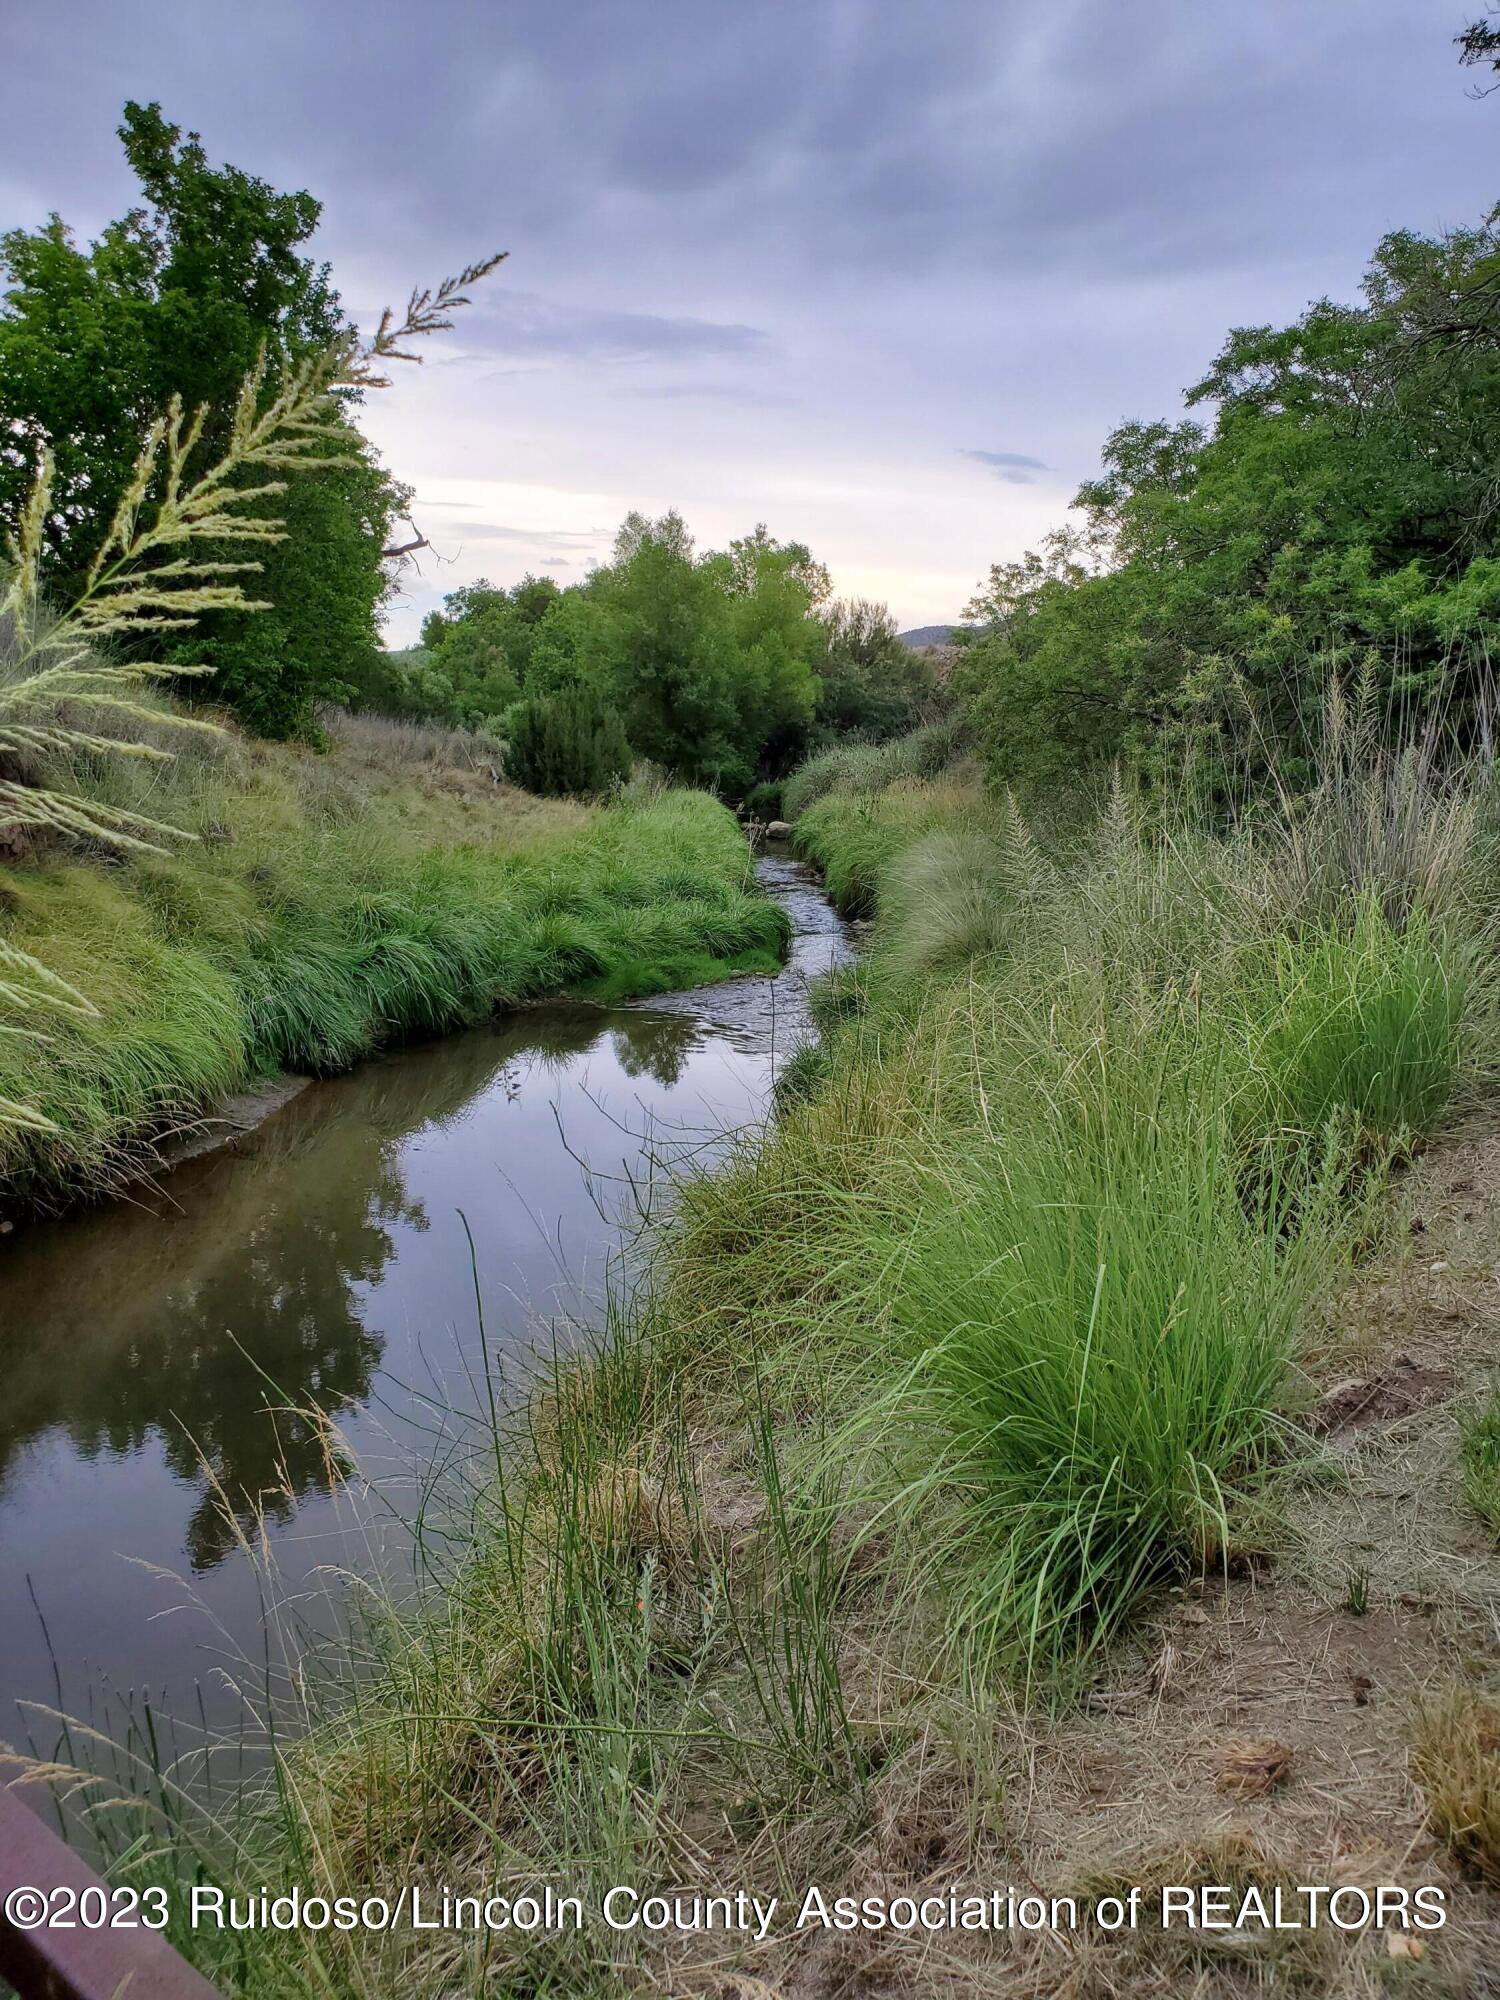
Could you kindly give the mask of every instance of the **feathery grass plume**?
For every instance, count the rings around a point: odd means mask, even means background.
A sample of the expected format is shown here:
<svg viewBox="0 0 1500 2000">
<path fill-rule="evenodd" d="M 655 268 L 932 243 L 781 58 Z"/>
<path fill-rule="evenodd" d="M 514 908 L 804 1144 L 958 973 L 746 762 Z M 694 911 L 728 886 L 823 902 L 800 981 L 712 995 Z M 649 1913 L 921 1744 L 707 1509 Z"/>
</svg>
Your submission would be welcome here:
<svg viewBox="0 0 1500 2000">
<path fill-rule="evenodd" d="M 284 520 L 244 510 L 286 492 L 286 475 L 333 464 L 347 447 L 340 392 L 387 386 L 380 362 L 419 359 L 400 344 L 449 327 L 451 311 L 469 303 L 465 289 L 497 267 L 496 255 L 429 289 L 413 292 L 400 322 L 388 308 L 367 345 L 351 335 L 302 357 L 261 355 L 240 387 L 224 452 L 208 469 L 193 475 L 189 467 L 205 431 L 207 408 L 188 414 L 180 396 L 148 427 L 129 481 L 75 599 L 55 617 L 42 602 L 45 534 L 53 499 L 54 457 L 44 446 L 25 505 L 5 540 L 0 595 L 0 838 L 48 834 L 124 849 L 156 850 L 191 833 L 45 777 L 70 756 L 93 753 L 165 760 L 171 751 L 127 733 L 133 723 L 216 734 L 216 726 L 147 699 L 153 687 L 208 668 L 111 659 L 96 650 L 101 643 L 190 628 L 207 612 L 267 609 L 247 592 L 245 579 L 260 571 L 253 549 L 286 538 Z M 0 963 L 0 1005 L 21 1013 L 89 1008 L 85 998 L 31 956 L 8 946 Z M 0 1101 L 0 1128 L 48 1129 L 31 1107 Z M 238 561 L 221 554 L 225 542 L 253 551 Z"/>
</svg>

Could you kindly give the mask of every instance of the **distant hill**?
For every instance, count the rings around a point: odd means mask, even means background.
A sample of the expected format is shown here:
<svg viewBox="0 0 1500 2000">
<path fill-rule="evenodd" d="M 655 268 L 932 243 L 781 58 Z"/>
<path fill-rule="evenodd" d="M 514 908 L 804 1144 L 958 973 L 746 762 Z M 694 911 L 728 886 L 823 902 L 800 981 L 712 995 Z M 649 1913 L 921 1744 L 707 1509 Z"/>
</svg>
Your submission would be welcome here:
<svg viewBox="0 0 1500 2000">
<path fill-rule="evenodd" d="M 909 648 L 916 649 L 949 644 L 956 627 L 946 624 L 939 624 L 915 628 L 898 635 Z"/>
</svg>

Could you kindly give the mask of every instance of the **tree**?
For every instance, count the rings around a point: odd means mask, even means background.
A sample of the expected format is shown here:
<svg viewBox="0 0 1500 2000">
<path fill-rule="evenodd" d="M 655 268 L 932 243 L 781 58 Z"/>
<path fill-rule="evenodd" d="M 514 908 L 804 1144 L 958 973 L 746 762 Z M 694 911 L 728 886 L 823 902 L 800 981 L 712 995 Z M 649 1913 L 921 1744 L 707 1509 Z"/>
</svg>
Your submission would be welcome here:
<svg viewBox="0 0 1500 2000">
<path fill-rule="evenodd" d="M 887 608 L 866 599 L 838 600 L 821 614 L 826 646 L 818 666 L 822 682 L 816 721 L 829 736 L 857 735 L 875 742 L 905 733 L 930 718 L 940 698 L 932 660 L 904 643 Z"/>
<path fill-rule="evenodd" d="M 295 359 L 325 349 L 351 332 L 326 269 L 301 253 L 321 210 L 307 192 L 284 193 L 232 166 L 211 167 L 199 137 L 168 123 L 157 104 L 125 107 L 119 137 L 146 199 L 82 251 L 57 215 L 36 232 L 17 230 L 0 239 L 0 264 L 10 281 L 0 318 L 0 518 L 15 518 L 47 442 L 56 468 L 44 574 L 49 591 L 70 598 L 128 483 L 141 434 L 175 396 L 209 412 L 188 475 L 211 465 L 222 451 L 239 385 L 266 347 Z M 347 447 L 333 454 L 339 462 L 307 476 L 290 499 L 287 538 L 266 551 L 259 592 L 273 610 L 259 625 L 232 611 L 206 619 L 192 656 L 221 669 L 220 690 L 253 726 L 273 735 L 305 729 L 319 700 L 335 696 L 366 667 L 376 641 L 376 611 L 389 585 L 380 557 L 403 495 L 355 438 L 348 421 L 359 391 L 347 388 L 340 397 Z M 279 502 L 270 494 L 250 507 L 269 515 Z"/>
<path fill-rule="evenodd" d="M 489 722 L 517 700 L 529 683 L 531 662 L 541 628 L 562 594 L 553 580 L 529 575 L 507 592 L 482 579 L 448 595 L 442 611 L 429 614 L 422 627 L 424 643 L 432 653 L 435 668 L 450 683 L 459 719 L 470 724 Z"/>
<path fill-rule="evenodd" d="M 776 543 L 762 523 L 748 536 L 732 542 L 726 556 L 709 558 L 708 565 L 729 598 L 739 736 L 754 751 L 754 775 L 762 779 L 783 777 L 805 756 L 820 689 L 817 666 L 823 650 L 822 631 L 811 612 L 830 592 L 827 569 L 813 560 L 804 543 Z"/>
<path fill-rule="evenodd" d="M 1179 743 L 1245 726 L 1295 740 L 1319 712 L 1330 671 L 1368 675 L 1394 722 L 1436 714 L 1476 734 L 1490 729 L 1490 660 L 1500 639 L 1500 491 L 1492 475 L 1500 450 L 1500 235 L 1494 219 L 1435 238 L 1395 231 L 1378 245 L 1357 304 L 1318 300 L 1292 325 L 1237 328 L 1186 400 L 1199 414 L 1182 423 L 1126 423 L 1105 442 L 1103 471 L 1076 496 L 1083 522 L 1020 563 L 997 567 L 977 605 L 960 675 L 993 771 L 1002 778 L 1053 775 L 1123 753 L 1148 764 Z"/>
<path fill-rule="evenodd" d="M 696 561 L 691 537 L 678 514 L 669 513 L 654 523 L 629 515 L 616 538 L 614 562 L 599 583 L 601 614 L 598 636 L 604 673 L 631 743 L 640 752 L 682 779 L 734 788 L 750 781 L 755 757 L 740 740 L 734 683 L 734 654 L 727 596 L 711 572 Z"/>
<path fill-rule="evenodd" d="M 1488 10 L 1486 15 L 1474 21 L 1455 39 L 1460 52 L 1460 63 L 1467 67 L 1481 67 L 1487 65 L 1495 71 L 1500 71 L 1500 24 Z M 1491 85 L 1478 94 L 1485 95 L 1500 85 Z"/>
<path fill-rule="evenodd" d="M 461 718 L 477 722 L 497 715 L 520 696 L 529 702 L 579 689 L 612 708 L 632 746 L 679 778 L 741 795 L 756 777 L 781 773 L 802 755 L 815 712 L 825 637 L 813 610 L 829 592 L 828 574 L 802 543 L 778 543 L 762 525 L 723 552 L 699 555 L 682 517 L 671 511 L 656 521 L 632 512 L 617 533 L 612 560 L 582 584 L 562 591 L 549 579 L 529 576 L 507 591 L 482 580 L 452 593 L 423 624 L 423 640 L 432 672 L 446 680 Z"/>
</svg>

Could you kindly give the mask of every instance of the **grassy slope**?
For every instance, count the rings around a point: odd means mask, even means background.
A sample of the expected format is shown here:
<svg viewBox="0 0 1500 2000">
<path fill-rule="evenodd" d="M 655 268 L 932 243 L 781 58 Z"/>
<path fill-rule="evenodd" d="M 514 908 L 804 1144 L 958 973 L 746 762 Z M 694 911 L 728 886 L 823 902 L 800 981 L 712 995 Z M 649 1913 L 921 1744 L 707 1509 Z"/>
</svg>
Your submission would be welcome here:
<svg viewBox="0 0 1500 2000">
<path fill-rule="evenodd" d="M 167 821 L 199 837 L 172 854 L 109 862 L 34 861 L 0 870 L 0 935 L 33 952 L 98 1006 L 96 1020 L 46 1021 L 46 1038 L 0 1037 L 0 1095 L 34 1105 L 56 1124 L 52 1135 L 0 1134 L 0 1188 L 42 1198 L 106 1180 L 152 1132 L 179 1125 L 222 1096 L 280 1068 L 332 1071 L 401 1034 L 450 1027 L 506 1005 L 561 993 L 609 998 L 681 987 L 732 969 L 773 966 L 785 941 L 781 911 L 754 892 L 745 846 L 728 813 L 704 795 L 648 793 L 603 810 L 534 800 L 457 761 L 458 740 L 369 724 L 345 725 L 330 755 L 230 741 L 216 753 L 145 770 L 131 795 Z"/>
<path fill-rule="evenodd" d="M 382 1668 L 286 1762 L 279 1807 L 238 1865 L 363 1891 L 419 1875 L 456 1886 L 546 1878 L 593 1898 L 609 1883 L 879 1893 L 1025 1878 L 1026 1856 L 1045 1857 L 1048 1891 L 1074 1887 L 1088 1843 L 1031 1839 L 1030 1771 L 1081 1687 L 1107 1679 L 1173 1589 L 1199 1591 L 1259 1549 L 1329 1294 L 1375 1222 L 1384 1173 L 1491 1062 L 1493 1017 L 1473 825 L 1438 809 L 1329 874 L 1341 830 L 1300 820 L 1233 843 L 1145 829 L 1122 799 L 1062 866 L 959 777 L 928 784 L 899 775 L 893 786 L 829 791 L 803 817 L 802 842 L 879 917 L 864 964 L 825 990 L 822 1072 L 767 1141 L 685 1188 L 649 1294 L 621 1310 L 596 1361 L 567 1372 L 511 1438 L 504 1485 L 476 1494 L 476 1534 L 440 1616 L 389 1636 Z M 664 1982 L 699 1991 L 708 1960 L 799 1991 L 1057 1991 L 1058 1961 L 1025 1941 L 972 1937 L 938 1955 L 782 1926 L 766 1946 L 600 1934 L 278 1942 L 231 1974 L 243 1992 L 352 1991 L 620 1992 Z M 1319 1952 L 1301 1990 L 1364 1992 L 1358 1941 Z M 1140 1966 L 1142 1992 L 1217 1968 L 1177 1948 Z M 1203 1850 L 1212 1879 L 1272 1867 Z M 1134 1941 L 1098 1974 L 1130 1986 Z M 1296 1851 L 1286 1864 L 1328 1880 L 1328 1859 Z M 1379 772 L 1363 804 L 1398 796 Z"/>
</svg>

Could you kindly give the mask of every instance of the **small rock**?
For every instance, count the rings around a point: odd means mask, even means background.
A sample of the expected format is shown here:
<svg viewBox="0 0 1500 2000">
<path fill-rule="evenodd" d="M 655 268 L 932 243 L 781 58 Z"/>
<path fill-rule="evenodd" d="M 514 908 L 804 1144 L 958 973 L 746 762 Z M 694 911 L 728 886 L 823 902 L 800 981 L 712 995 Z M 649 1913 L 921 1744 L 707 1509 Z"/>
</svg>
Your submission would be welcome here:
<svg viewBox="0 0 1500 2000">
<path fill-rule="evenodd" d="M 765 830 L 767 838 L 788 838 L 792 832 L 792 824 L 783 820 L 772 820 L 767 825 Z"/>
</svg>

